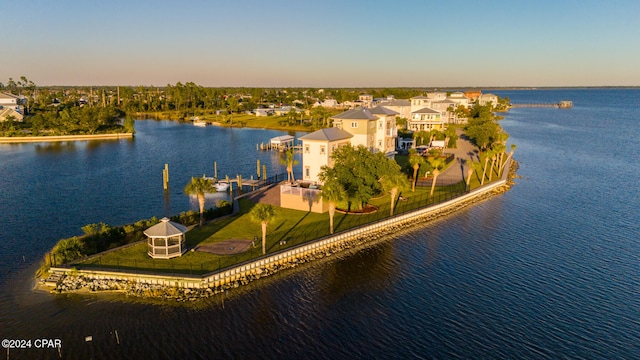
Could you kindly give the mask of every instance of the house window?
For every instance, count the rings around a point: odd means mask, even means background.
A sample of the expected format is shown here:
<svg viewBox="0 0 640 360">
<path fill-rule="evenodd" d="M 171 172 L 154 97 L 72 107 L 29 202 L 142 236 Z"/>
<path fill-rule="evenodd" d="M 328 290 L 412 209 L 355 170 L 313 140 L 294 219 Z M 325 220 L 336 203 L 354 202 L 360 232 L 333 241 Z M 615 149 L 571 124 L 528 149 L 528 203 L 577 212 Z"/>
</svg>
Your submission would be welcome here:
<svg viewBox="0 0 640 360">
<path fill-rule="evenodd" d="M 383 129 L 383 122 L 379 122 L 379 129 Z"/>
<path fill-rule="evenodd" d="M 305 179 L 309 179 L 310 177 L 310 168 L 311 167 L 307 166 L 305 168 Z"/>
<path fill-rule="evenodd" d="M 357 128 L 358 126 L 358 122 L 351 122 L 351 128 Z"/>
<path fill-rule="evenodd" d="M 378 147 L 382 147 L 382 140 L 378 140 Z"/>
<path fill-rule="evenodd" d="M 325 155 L 326 151 L 326 147 L 323 145 L 321 146 L 320 147 L 320 153 L 321 155 Z"/>
<path fill-rule="evenodd" d="M 309 145 L 305 145 L 304 148 L 304 152 L 306 153 L 310 153 L 310 147 Z"/>
</svg>

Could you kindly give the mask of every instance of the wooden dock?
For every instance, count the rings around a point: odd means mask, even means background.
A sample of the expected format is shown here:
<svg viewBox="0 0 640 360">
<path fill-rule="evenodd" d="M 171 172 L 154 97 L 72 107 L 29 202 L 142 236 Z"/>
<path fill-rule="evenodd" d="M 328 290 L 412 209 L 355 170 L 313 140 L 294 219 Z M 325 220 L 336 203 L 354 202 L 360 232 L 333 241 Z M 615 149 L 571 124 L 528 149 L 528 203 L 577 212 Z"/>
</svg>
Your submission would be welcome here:
<svg viewBox="0 0 640 360">
<path fill-rule="evenodd" d="M 511 107 L 514 108 L 553 108 L 568 109 L 573 107 L 573 105 L 572 101 L 563 100 L 557 103 L 526 103 L 512 104 Z"/>
</svg>

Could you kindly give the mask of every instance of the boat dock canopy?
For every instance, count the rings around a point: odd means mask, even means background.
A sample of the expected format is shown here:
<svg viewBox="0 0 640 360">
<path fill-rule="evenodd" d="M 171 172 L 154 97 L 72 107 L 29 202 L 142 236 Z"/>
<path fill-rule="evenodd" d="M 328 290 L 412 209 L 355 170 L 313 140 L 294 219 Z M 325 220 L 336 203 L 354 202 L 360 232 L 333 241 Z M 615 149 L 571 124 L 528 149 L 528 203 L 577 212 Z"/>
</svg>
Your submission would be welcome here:
<svg viewBox="0 0 640 360">
<path fill-rule="evenodd" d="M 294 136 L 288 135 L 283 135 L 281 136 L 275 137 L 271 139 L 270 140 L 270 144 L 272 148 L 288 148 L 293 146 L 294 142 Z"/>
</svg>

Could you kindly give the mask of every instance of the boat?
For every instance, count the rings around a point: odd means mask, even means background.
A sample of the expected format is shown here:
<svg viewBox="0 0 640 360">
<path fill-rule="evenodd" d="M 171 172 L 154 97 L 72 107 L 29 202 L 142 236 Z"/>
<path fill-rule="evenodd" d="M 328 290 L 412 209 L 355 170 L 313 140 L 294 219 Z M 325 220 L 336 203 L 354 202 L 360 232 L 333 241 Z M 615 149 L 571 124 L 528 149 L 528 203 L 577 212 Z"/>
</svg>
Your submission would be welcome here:
<svg viewBox="0 0 640 360">
<path fill-rule="evenodd" d="M 214 186 L 216 189 L 216 191 L 220 192 L 227 191 L 229 187 L 229 183 L 223 182 L 218 182 L 214 184 Z"/>
<path fill-rule="evenodd" d="M 208 125 L 209 125 L 209 123 L 203 120 L 202 120 L 198 117 L 194 117 L 193 119 L 192 117 L 193 125 L 195 126 L 204 127 Z"/>
</svg>

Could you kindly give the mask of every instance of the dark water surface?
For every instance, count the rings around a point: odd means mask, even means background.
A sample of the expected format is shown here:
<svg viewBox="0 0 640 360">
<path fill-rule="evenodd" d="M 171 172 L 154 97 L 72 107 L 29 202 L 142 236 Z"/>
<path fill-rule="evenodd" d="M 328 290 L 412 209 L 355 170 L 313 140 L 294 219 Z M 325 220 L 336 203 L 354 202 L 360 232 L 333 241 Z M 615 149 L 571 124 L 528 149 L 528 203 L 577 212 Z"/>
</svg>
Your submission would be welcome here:
<svg viewBox="0 0 640 360">
<path fill-rule="evenodd" d="M 505 359 L 519 358 L 638 359 L 640 350 L 640 90 L 608 89 L 563 90 L 495 91 L 517 102 L 550 102 L 573 100 L 574 109 L 511 109 L 502 123 L 516 149 L 520 177 L 510 191 L 433 223 L 418 225 L 367 248 L 340 255 L 279 274 L 195 306 L 146 303 L 116 295 L 54 295 L 31 291 L 30 277 L 43 253 L 59 238 L 79 233 L 81 225 L 101 221 L 116 225 L 147 217 L 173 214 L 195 206 L 180 192 L 189 177 L 213 172 L 213 161 L 218 161 L 219 173 L 254 174 L 256 156 L 277 169 L 277 155 L 255 152 L 255 145 L 283 132 L 192 127 L 171 122 L 138 121 L 136 140 L 92 143 L 0 145 L 0 339 L 60 338 L 63 358 L 323 358 L 442 358 Z M 60 358 L 56 350 L 11 350 L 11 358 Z M 170 197 L 166 200 L 161 190 L 161 169 L 168 161 L 172 178 Z"/>
</svg>

